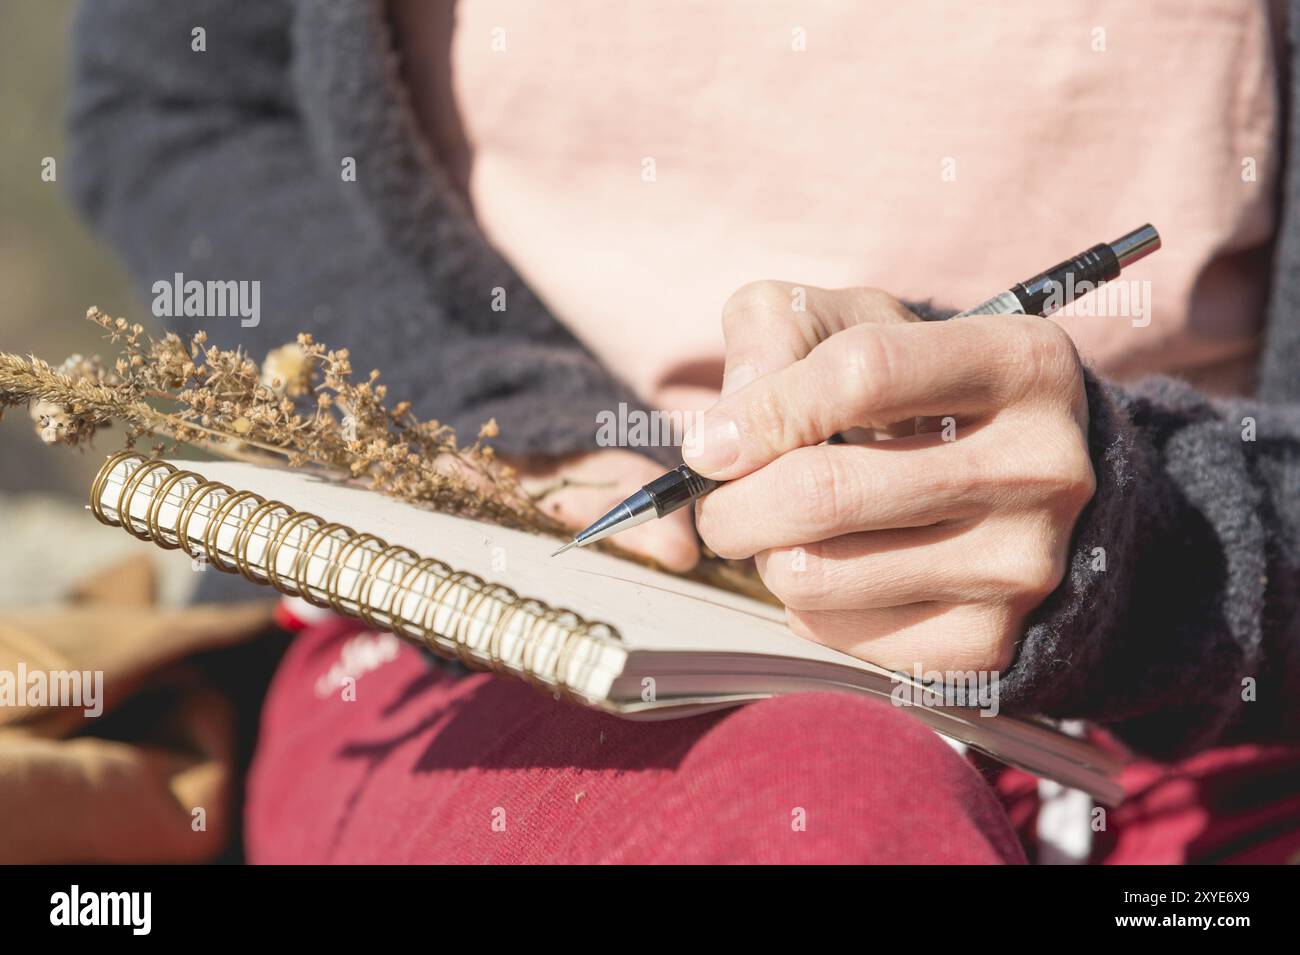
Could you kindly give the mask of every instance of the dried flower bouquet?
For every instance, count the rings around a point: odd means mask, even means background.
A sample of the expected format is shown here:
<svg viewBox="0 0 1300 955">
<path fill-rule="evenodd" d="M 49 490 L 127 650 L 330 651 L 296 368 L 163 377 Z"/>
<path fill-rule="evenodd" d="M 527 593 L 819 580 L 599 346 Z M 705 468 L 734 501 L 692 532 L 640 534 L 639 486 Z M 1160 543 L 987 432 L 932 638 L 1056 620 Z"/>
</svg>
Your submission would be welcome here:
<svg viewBox="0 0 1300 955">
<path fill-rule="evenodd" d="M 111 369 L 97 359 L 73 355 L 56 368 L 39 359 L 0 352 L 0 415 L 8 407 L 27 404 L 41 439 L 50 444 L 83 445 L 109 423 L 123 424 L 128 448 L 147 441 L 159 455 L 183 443 L 229 458 L 317 470 L 410 502 L 520 528 L 555 533 L 564 531 L 520 486 L 509 467 L 497 460 L 486 441 L 498 433 L 495 420 L 484 424 L 472 445 L 461 447 L 450 427 L 414 417 L 406 401 L 387 406 L 387 392 L 376 371 L 355 382 L 347 349 L 331 350 L 306 335 L 269 353 L 260 367 L 242 352 L 209 346 L 202 331 L 186 341 L 173 332 L 154 340 L 140 327 L 91 307 L 85 317 L 103 328 L 120 351 Z"/>
<path fill-rule="evenodd" d="M 110 369 L 96 357 L 71 356 L 56 368 L 39 359 L 0 352 L 0 418 L 6 408 L 27 405 L 39 436 L 45 443 L 85 447 L 98 431 L 114 423 L 124 426 L 127 448 L 146 441 L 158 456 L 184 444 L 227 458 L 297 468 L 312 468 L 336 480 L 351 482 L 412 503 L 506 526 L 567 537 L 569 531 L 541 508 L 542 499 L 565 482 L 530 495 L 486 441 L 499 434 L 495 420 L 484 423 L 472 444 L 462 447 L 450 426 L 415 418 L 406 401 L 387 406 L 387 390 L 376 370 L 357 383 L 346 349 L 331 350 L 306 334 L 267 355 L 260 366 L 239 350 L 219 350 L 200 331 L 186 340 L 172 332 L 153 340 L 142 328 L 92 307 L 85 318 L 103 328 L 119 352 Z M 724 561 L 708 555 L 688 577 L 774 603 L 750 562 Z M 613 542 L 601 542 L 600 548 L 645 563 L 654 563 L 623 551 Z"/>
</svg>

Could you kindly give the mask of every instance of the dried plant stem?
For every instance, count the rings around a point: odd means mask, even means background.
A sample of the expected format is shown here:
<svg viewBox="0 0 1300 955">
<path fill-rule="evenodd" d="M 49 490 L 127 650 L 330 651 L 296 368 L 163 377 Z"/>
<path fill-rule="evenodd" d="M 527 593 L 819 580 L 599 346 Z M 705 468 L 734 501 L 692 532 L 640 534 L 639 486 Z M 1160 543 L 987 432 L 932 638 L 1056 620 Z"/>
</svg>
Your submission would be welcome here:
<svg viewBox="0 0 1300 955">
<path fill-rule="evenodd" d="M 43 441 L 74 446 L 88 443 L 98 430 L 115 422 L 124 426 L 127 447 L 141 440 L 160 440 L 152 449 L 159 455 L 170 445 L 186 444 L 225 458 L 292 468 L 308 467 L 336 481 L 360 486 L 425 507 L 568 538 L 568 529 L 539 505 L 545 497 L 569 487 L 600 487 L 609 484 L 564 477 L 532 494 L 526 491 L 483 441 L 498 434 L 495 421 L 485 423 L 472 445 L 461 447 L 450 427 L 416 418 L 405 401 L 389 408 L 378 371 L 355 383 L 347 350 L 330 351 L 307 335 L 269 354 L 260 368 L 240 352 L 210 348 L 201 332 L 184 341 L 172 333 L 155 342 L 141 328 L 91 308 L 86 318 L 103 328 L 121 351 L 111 371 L 97 359 L 73 355 L 56 369 L 40 359 L 0 352 L 0 416 L 7 407 L 27 405 Z M 687 576 L 763 599 L 771 599 L 751 569 L 708 559 Z M 598 543 L 599 549 L 655 567 L 654 562 L 625 551 L 614 541 Z"/>
<path fill-rule="evenodd" d="M 107 409 L 120 400 L 112 388 L 86 381 L 76 380 L 54 370 L 34 356 L 30 359 L 0 351 L 0 400 L 13 403 L 38 399 L 73 408 L 92 409 L 96 407 Z"/>
<path fill-rule="evenodd" d="M 495 422 L 487 423 L 471 446 L 460 447 L 451 428 L 416 418 L 405 401 L 390 409 L 377 371 L 355 383 L 347 350 L 330 351 L 307 336 L 270 353 L 261 369 L 239 352 L 208 346 L 202 332 L 185 341 L 172 333 L 155 342 L 141 328 L 92 308 L 87 314 L 121 350 L 112 371 L 95 359 L 72 356 L 57 369 L 36 357 L 0 353 L 0 408 L 28 404 L 43 441 L 75 445 L 87 442 L 97 430 L 114 422 L 125 425 L 127 446 L 143 439 L 161 439 L 154 453 L 162 453 L 167 445 L 187 444 L 229 459 L 312 468 L 335 480 L 358 484 L 416 504 L 530 530 L 562 534 L 563 526 L 543 510 L 481 441 L 496 434 Z"/>
</svg>

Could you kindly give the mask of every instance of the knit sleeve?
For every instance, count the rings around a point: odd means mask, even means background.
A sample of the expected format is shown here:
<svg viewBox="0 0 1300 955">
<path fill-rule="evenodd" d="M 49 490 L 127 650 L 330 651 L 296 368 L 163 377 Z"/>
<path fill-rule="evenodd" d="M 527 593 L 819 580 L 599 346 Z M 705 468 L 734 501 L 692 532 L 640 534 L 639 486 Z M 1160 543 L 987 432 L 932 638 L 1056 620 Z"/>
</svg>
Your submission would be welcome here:
<svg viewBox="0 0 1300 955">
<path fill-rule="evenodd" d="M 256 358 L 305 331 L 334 348 L 348 348 L 359 373 L 379 368 L 394 400 L 409 400 L 416 414 L 450 424 L 471 439 L 489 417 L 501 424 L 500 452 L 557 454 L 591 449 L 599 411 L 638 402 L 553 316 L 488 244 L 423 147 L 401 100 L 381 3 L 293 4 L 281 0 L 156 3 L 151 0 L 95 0 L 80 6 L 74 25 L 73 93 L 70 111 L 71 191 L 86 217 L 123 257 L 147 304 L 157 281 L 257 281 L 259 308 L 256 324 L 241 317 L 161 318 L 165 328 L 186 335 L 203 328 L 215 345 L 243 348 Z M 401 213 L 420 225 L 400 235 L 386 225 Z M 375 71 L 375 77 L 331 75 L 343 67 Z M 321 115 L 334 102 L 343 118 Z M 329 31 L 328 43 L 311 31 Z"/>
<path fill-rule="evenodd" d="M 1089 718 L 1107 724 L 1137 750 L 1167 758 L 1221 741 L 1296 739 L 1300 728 L 1300 407 L 1289 404 L 1210 400 L 1184 384 L 1158 377 L 1129 388 L 1114 387 L 1089 374 L 1086 381 L 1097 492 L 1076 526 L 1067 578 L 1030 620 L 1015 663 L 1002 682 L 1003 703 L 1056 716 Z"/>
</svg>

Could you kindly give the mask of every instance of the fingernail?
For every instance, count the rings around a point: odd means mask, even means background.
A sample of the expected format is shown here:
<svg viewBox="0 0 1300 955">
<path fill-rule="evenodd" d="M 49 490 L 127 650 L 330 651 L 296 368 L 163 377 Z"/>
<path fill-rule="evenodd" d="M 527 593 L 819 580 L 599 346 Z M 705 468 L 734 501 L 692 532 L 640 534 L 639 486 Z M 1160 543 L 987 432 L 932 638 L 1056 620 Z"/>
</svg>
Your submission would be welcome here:
<svg viewBox="0 0 1300 955">
<path fill-rule="evenodd" d="M 725 467 L 735 461 L 739 454 L 739 431 L 733 420 L 724 415 L 708 413 L 691 431 L 683 443 L 683 457 L 687 464 L 699 471 L 706 472 Z"/>
<path fill-rule="evenodd" d="M 741 363 L 725 372 L 720 395 L 725 396 L 738 390 L 757 378 L 758 374 L 754 366 L 748 363 Z"/>
</svg>

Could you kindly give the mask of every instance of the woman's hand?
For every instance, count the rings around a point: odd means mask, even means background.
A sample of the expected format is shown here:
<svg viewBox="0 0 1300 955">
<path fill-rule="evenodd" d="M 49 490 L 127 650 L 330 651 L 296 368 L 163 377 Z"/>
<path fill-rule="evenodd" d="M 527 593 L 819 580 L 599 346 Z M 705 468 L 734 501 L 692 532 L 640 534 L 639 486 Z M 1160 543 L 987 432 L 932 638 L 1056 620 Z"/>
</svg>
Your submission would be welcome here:
<svg viewBox="0 0 1300 955">
<path fill-rule="evenodd" d="M 684 445 L 687 463 L 704 475 L 729 482 L 697 504 L 697 527 L 705 543 L 724 558 L 754 557 L 767 587 L 787 605 L 791 629 L 802 635 L 894 670 L 1002 670 L 1012 662 L 1025 618 L 1063 579 L 1073 527 L 1096 487 L 1087 444 L 1087 408 L 1079 359 L 1067 334 L 1053 322 L 1032 316 L 978 317 L 922 323 L 884 292 L 868 289 L 826 290 L 763 281 L 742 288 L 726 304 L 723 320 L 727 354 L 723 394 Z M 825 438 L 857 428 L 894 437 L 861 444 L 823 445 Z"/>
<path fill-rule="evenodd" d="M 660 476 L 666 469 L 649 458 L 628 450 L 612 448 L 560 458 L 506 459 L 518 474 L 522 487 L 530 493 L 549 491 L 539 503 L 547 513 L 575 531 L 582 529 L 641 487 Z M 651 521 L 621 533 L 615 542 L 624 549 L 656 561 L 669 570 L 683 572 L 692 568 L 699 559 L 699 543 L 686 508 L 663 519 Z"/>
</svg>

